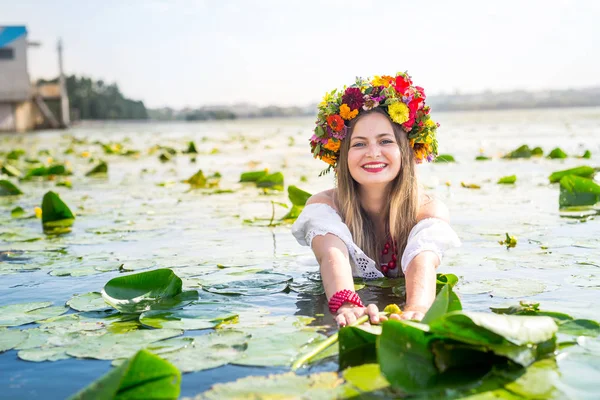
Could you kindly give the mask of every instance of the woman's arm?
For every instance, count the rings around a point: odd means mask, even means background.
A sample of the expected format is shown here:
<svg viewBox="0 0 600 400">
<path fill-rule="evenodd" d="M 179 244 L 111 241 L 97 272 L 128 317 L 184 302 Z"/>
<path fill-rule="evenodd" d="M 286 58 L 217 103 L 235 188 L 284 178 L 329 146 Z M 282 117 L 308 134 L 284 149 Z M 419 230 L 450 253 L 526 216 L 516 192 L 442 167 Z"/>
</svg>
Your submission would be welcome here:
<svg viewBox="0 0 600 400">
<path fill-rule="evenodd" d="M 345 289 L 354 291 L 354 282 L 349 258 L 348 249 L 342 240 L 333 234 L 315 236 L 312 241 L 311 246 L 319 264 L 321 277 L 328 301 L 337 292 Z M 338 310 L 335 316 L 336 322 L 341 326 L 352 324 L 358 318 L 368 313 L 372 323 L 378 323 L 380 320 L 377 307 L 373 304 L 366 307 L 361 307 L 348 303 L 344 303 Z M 311 197 L 306 204 L 323 203 L 333 207 L 331 200 L 327 196 L 319 195 Z"/>
<path fill-rule="evenodd" d="M 436 289 L 436 270 L 440 263 L 438 255 L 432 251 L 423 251 L 413 258 L 409 264 L 405 272 L 406 292 L 407 300 L 401 319 L 412 319 L 421 320 L 435 299 Z M 435 199 L 421 205 L 417 217 L 417 222 L 427 218 L 437 218 L 449 223 L 449 212 L 447 208 L 441 201 Z"/>
</svg>

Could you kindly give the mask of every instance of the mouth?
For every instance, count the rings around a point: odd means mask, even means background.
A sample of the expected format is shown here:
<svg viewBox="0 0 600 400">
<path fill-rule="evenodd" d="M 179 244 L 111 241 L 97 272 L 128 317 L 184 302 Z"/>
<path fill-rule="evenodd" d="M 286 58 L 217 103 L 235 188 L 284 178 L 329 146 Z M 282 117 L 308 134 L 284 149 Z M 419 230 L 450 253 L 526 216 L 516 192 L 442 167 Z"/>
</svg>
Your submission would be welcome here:
<svg viewBox="0 0 600 400">
<path fill-rule="evenodd" d="M 363 169 L 368 172 L 374 173 L 382 171 L 388 165 L 385 163 L 367 163 L 362 166 Z"/>
</svg>

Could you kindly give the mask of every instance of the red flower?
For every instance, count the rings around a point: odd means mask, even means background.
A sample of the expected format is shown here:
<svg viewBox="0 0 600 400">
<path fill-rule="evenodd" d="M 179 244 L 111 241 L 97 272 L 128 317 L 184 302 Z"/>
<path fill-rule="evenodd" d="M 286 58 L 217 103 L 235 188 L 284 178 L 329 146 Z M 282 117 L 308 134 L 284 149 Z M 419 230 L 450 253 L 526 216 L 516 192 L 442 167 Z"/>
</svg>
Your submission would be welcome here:
<svg viewBox="0 0 600 400">
<path fill-rule="evenodd" d="M 344 126 L 344 122 L 340 115 L 334 114 L 336 115 L 331 115 L 327 118 L 327 122 L 330 128 L 336 132 L 338 132 L 342 130 Z"/>
<path fill-rule="evenodd" d="M 409 102 L 408 106 L 411 113 L 412 114 L 416 113 L 420 108 L 422 108 L 423 103 L 424 99 L 419 97 L 413 97 L 413 99 Z"/>
<path fill-rule="evenodd" d="M 363 106 L 364 102 L 363 95 L 360 88 L 347 88 L 342 98 L 342 103 L 347 104 L 352 111 L 359 109 Z"/>
<path fill-rule="evenodd" d="M 423 88 L 419 86 L 415 86 L 415 89 L 419 92 L 421 97 L 423 100 L 423 102 L 426 98 L 425 91 L 424 93 L 424 88 Z"/>
<path fill-rule="evenodd" d="M 408 76 L 405 77 L 401 75 L 398 75 L 395 79 L 394 85 L 395 91 L 403 96 L 407 89 L 411 86 L 412 82 Z"/>
</svg>

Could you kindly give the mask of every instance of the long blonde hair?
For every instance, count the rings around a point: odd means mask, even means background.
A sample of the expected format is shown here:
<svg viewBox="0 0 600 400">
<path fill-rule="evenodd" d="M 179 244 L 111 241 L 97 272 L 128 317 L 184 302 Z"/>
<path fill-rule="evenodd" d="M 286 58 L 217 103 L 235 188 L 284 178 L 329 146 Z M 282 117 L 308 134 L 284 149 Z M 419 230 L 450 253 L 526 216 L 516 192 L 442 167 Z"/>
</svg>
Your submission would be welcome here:
<svg viewBox="0 0 600 400">
<path fill-rule="evenodd" d="M 348 166 L 348 154 L 350 147 L 351 137 L 357 122 L 364 116 L 374 112 L 380 113 L 388 118 L 393 128 L 393 132 L 400 149 L 401 167 L 399 173 L 391 183 L 387 207 L 383 210 L 389 233 L 396 242 L 399 256 L 403 254 L 409 234 L 416 222 L 418 206 L 418 185 L 415 166 L 414 154 L 406 134 L 399 125 L 391 121 L 386 113 L 382 110 L 374 109 L 375 110 L 360 115 L 352 121 L 346 139 L 342 141 L 336 170 L 337 184 L 337 202 L 342 218 L 348 227 L 356 244 L 371 258 L 376 261 L 379 267 L 381 260 L 381 252 L 384 244 L 377 240 L 375 225 L 361 205 L 359 193 L 359 183 L 351 176 Z"/>
</svg>

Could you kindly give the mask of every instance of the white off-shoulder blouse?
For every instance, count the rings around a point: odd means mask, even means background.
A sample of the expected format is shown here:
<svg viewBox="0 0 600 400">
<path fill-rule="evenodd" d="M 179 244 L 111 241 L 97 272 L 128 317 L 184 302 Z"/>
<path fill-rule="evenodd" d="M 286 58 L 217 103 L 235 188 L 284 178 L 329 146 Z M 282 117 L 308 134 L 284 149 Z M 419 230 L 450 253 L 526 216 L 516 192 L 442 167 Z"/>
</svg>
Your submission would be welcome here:
<svg viewBox="0 0 600 400">
<path fill-rule="evenodd" d="M 368 279 L 381 278 L 385 276 L 376 268 L 376 262 L 369 258 L 354 242 L 351 234 L 347 226 L 342 220 L 339 214 L 329 205 L 320 203 L 306 205 L 300 215 L 292 227 L 292 233 L 297 240 L 299 244 L 310 247 L 314 236 L 332 234 L 340 238 L 347 247 L 351 262 L 353 276 Z M 462 244 L 455 232 L 447 222 L 437 218 L 428 218 L 420 221 L 413 227 L 410 233 L 405 250 L 401 258 L 401 269 L 404 274 L 411 261 L 420 253 L 424 251 L 433 251 L 439 258 L 441 263 L 444 252 L 451 248 L 458 247 Z"/>
</svg>

